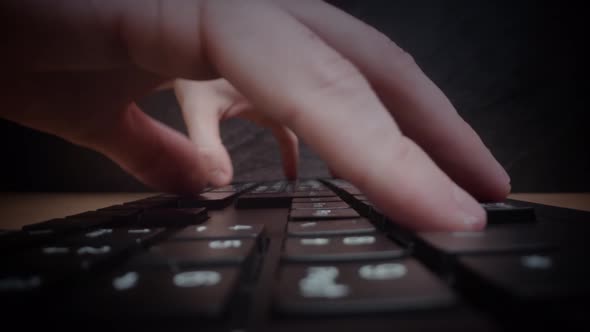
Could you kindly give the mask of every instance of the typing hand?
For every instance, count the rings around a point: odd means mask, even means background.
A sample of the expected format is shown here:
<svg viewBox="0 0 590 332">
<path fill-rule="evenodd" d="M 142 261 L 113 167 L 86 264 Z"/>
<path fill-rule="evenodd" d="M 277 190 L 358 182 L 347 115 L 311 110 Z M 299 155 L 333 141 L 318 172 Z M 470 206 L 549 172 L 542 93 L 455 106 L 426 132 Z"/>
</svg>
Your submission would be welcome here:
<svg viewBox="0 0 590 332">
<path fill-rule="evenodd" d="M 233 170 L 230 157 L 221 140 L 219 130 L 219 121 L 235 117 L 241 117 L 271 130 L 279 145 L 282 158 L 284 174 L 288 179 L 293 180 L 297 178 L 298 148 L 298 140 L 296 135 L 286 126 L 279 123 L 260 112 L 256 112 L 252 104 L 228 82 L 223 79 L 207 81 L 195 81 L 179 79 L 174 82 L 174 90 L 181 108 L 190 137 L 196 146 L 202 162 L 209 164 L 210 174 L 204 174 L 212 185 L 223 185 L 230 181 Z"/>
<path fill-rule="evenodd" d="M 24 125 L 51 133 L 105 154 L 142 181 L 160 190 L 183 192 L 197 192 L 208 180 L 209 164 L 199 159 L 198 148 L 186 137 L 146 116 L 133 102 L 167 80 L 179 77 L 200 80 L 224 77 L 253 104 L 258 113 L 287 127 L 320 154 L 331 169 L 360 188 L 383 212 L 399 223 L 415 229 L 464 230 L 482 228 L 485 223 L 485 213 L 473 197 L 488 200 L 503 199 L 510 190 L 509 178 L 476 134 L 459 116 L 447 98 L 423 73 L 409 55 L 383 35 L 352 17 L 321 1 L 197 1 L 63 1 L 58 3 L 14 0 L 1 2 L 0 9 L 6 15 L 0 27 L 4 48 L 1 60 L 5 67 L 1 116 Z"/>
</svg>

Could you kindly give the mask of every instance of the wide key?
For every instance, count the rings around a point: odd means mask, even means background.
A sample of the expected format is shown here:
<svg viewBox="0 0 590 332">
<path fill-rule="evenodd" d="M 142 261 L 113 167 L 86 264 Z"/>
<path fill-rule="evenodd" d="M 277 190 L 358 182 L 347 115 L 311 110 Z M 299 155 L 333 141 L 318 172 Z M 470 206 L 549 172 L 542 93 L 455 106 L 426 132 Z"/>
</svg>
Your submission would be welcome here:
<svg viewBox="0 0 590 332">
<path fill-rule="evenodd" d="M 379 259 L 398 258 L 402 256 L 406 253 L 404 249 L 384 236 L 377 234 L 363 235 L 333 236 L 320 237 L 286 238 L 283 258 L 290 261 L 345 261 Z"/>
<path fill-rule="evenodd" d="M 280 269 L 279 282 L 275 296 L 276 309 L 282 313 L 291 314 L 342 314 L 386 312 L 437 308 L 452 305 L 455 301 L 455 297 L 452 291 L 440 280 L 432 274 L 419 263 L 412 259 L 340 264 L 285 265 Z"/>
</svg>

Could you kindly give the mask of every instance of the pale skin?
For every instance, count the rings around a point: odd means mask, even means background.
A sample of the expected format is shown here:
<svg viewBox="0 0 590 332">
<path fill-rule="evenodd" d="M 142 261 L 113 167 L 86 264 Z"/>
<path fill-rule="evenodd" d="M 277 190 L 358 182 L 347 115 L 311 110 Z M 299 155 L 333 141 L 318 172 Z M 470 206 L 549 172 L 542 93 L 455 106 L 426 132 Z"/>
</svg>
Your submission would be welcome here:
<svg viewBox="0 0 590 332">
<path fill-rule="evenodd" d="M 287 177 L 296 176 L 297 139 L 302 140 L 317 152 L 334 172 L 357 186 L 386 214 L 398 223 L 417 230 L 475 230 L 485 227 L 485 213 L 476 200 L 502 200 L 510 192 L 510 179 L 478 136 L 460 116 L 444 94 L 420 69 L 411 56 L 378 31 L 322 1 L 142 0 L 94 1 L 89 0 L 35 1 L 2 1 L 0 10 L 7 18 L 0 21 L 0 35 L 5 44 L 0 58 L 5 66 L 3 70 L 0 117 L 49 133 L 104 154 L 142 182 L 157 190 L 181 193 L 195 193 L 208 184 L 219 186 L 231 182 L 233 172 L 230 159 L 219 138 L 218 123 L 226 117 L 242 116 L 270 128 L 279 140 Z M 188 137 L 154 120 L 139 109 L 135 101 L 172 81 L 190 133 Z"/>
</svg>

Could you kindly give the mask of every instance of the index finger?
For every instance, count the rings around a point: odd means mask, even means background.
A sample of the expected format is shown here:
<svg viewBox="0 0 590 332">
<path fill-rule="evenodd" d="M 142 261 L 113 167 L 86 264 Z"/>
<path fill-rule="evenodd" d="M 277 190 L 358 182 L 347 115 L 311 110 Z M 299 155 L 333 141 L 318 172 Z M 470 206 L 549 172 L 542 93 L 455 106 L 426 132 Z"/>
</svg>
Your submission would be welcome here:
<svg viewBox="0 0 590 332">
<path fill-rule="evenodd" d="M 440 170 L 418 145 L 403 135 L 390 115 L 357 67 L 328 45 L 313 32 L 270 2 L 231 2 L 210 2 L 203 17 L 209 58 L 221 73 L 259 108 L 291 128 L 324 158 L 330 167 L 364 191 L 370 199 L 388 215 L 400 223 L 415 229 L 479 229 L 485 225 L 485 213 L 477 202 Z"/>
</svg>

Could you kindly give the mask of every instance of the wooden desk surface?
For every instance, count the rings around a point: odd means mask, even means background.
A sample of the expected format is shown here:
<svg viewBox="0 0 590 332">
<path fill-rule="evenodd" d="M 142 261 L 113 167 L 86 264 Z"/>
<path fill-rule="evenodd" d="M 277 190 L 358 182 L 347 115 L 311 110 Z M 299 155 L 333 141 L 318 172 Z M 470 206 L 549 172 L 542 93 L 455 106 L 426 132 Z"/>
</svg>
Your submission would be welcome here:
<svg viewBox="0 0 590 332">
<path fill-rule="evenodd" d="M 18 229 L 24 225 L 83 212 L 155 195 L 155 193 L 0 193 L 0 229 Z M 510 195 L 510 198 L 544 204 L 590 211 L 590 193 L 517 193 Z"/>
</svg>

